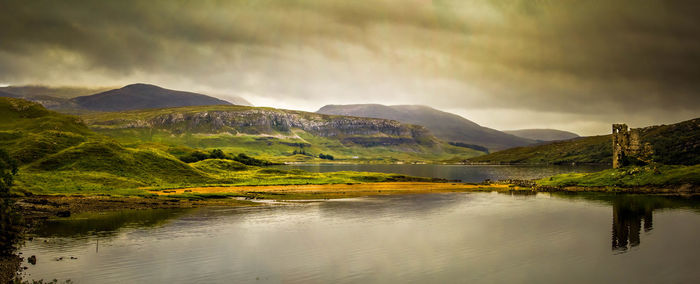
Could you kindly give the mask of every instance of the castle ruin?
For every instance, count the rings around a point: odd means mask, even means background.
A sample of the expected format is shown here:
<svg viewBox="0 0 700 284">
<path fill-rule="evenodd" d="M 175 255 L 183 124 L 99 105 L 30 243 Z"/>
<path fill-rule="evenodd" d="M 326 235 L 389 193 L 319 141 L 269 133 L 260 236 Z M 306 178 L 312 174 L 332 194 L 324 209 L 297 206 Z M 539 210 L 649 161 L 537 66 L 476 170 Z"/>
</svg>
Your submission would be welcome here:
<svg viewBox="0 0 700 284">
<path fill-rule="evenodd" d="M 649 143 L 642 144 L 641 142 L 639 129 L 628 129 L 627 124 L 612 124 L 613 168 L 617 168 L 633 164 L 640 164 L 638 163 L 648 164 L 652 162 L 651 157 L 653 153 L 653 149 Z"/>
</svg>

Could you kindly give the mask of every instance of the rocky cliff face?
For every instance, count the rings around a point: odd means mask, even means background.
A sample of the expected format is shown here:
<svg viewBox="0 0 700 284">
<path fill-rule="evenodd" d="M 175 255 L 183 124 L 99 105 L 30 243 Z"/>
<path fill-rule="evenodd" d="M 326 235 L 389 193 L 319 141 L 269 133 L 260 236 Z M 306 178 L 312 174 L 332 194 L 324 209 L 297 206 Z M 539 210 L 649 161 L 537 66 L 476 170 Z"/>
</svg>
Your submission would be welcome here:
<svg viewBox="0 0 700 284">
<path fill-rule="evenodd" d="M 436 143 L 436 139 L 424 128 L 420 126 L 405 124 L 391 120 L 342 116 L 326 115 L 296 111 L 291 111 L 263 108 L 234 108 L 219 107 L 215 110 L 189 111 L 177 111 L 177 109 L 166 113 L 152 113 L 144 112 L 140 115 L 113 119 L 88 119 L 91 126 L 97 128 L 103 127 L 114 128 L 149 128 L 169 130 L 175 134 L 192 133 L 223 133 L 256 135 L 263 134 L 274 135 L 278 134 L 293 135 L 292 130 L 299 129 L 316 136 L 334 138 L 350 143 L 361 144 L 366 146 L 414 143 L 426 145 Z"/>
</svg>

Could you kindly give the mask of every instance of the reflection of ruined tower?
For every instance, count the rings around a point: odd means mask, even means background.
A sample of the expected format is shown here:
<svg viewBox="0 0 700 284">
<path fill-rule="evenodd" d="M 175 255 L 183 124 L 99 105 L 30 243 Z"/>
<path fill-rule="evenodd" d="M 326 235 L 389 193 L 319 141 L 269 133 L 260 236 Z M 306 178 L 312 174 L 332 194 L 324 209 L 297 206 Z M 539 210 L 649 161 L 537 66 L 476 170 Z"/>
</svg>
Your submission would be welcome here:
<svg viewBox="0 0 700 284">
<path fill-rule="evenodd" d="M 643 149 L 642 146 L 639 129 L 628 129 L 627 124 L 612 124 L 613 160 L 613 168 L 618 168 L 629 164 L 634 161 L 637 161 L 645 163 L 650 163 L 651 161 L 652 149 L 650 143 L 645 143 Z"/>
<path fill-rule="evenodd" d="M 612 243 L 612 249 L 617 250 L 626 250 L 640 244 L 640 234 L 642 227 L 642 220 L 645 233 L 651 231 L 653 227 L 653 217 L 652 212 L 656 206 L 642 202 L 638 202 L 632 198 L 619 198 L 613 201 Z"/>
</svg>

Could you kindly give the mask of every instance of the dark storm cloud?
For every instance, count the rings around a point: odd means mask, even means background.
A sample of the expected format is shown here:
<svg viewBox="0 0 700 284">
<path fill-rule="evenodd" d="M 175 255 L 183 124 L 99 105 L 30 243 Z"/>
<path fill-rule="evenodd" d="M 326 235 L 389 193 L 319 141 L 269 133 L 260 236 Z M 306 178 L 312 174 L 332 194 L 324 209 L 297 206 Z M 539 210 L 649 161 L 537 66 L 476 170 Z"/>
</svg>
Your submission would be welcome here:
<svg viewBox="0 0 700 284">
<path fill-rule="evenodd" d="M 30 83 L 114 85 L 127 82 L 148 80 L 172 87 L 202 89 L 220 93 L 229 92 L 285 102 L 284 106 L 312 109 L 326 103 L 420 103 L 459 111 L 467 116 L 473 111 L 491 109 L 496 113 L 548 113 L 542 116 L 512 117 L 510 126 L 504 121 L 503 129 L 542 123 L 542 119 L 568 119 L 580 124 L 596 125 L 580 131 L 592 131 L 613 120 L 631 120 L 638 123 L 652 123 L 662 116 L 667 123 L 696 116 L 700 109 L 700 1 L 585 1 L 579 0 L 403 1 L 396 0 L 362 1 L 16 1 L 1 0 L 0 10 L 0 83 Z M 488 114 L 483 114 L 479 121 L 488 123 Z"/>
</svg>

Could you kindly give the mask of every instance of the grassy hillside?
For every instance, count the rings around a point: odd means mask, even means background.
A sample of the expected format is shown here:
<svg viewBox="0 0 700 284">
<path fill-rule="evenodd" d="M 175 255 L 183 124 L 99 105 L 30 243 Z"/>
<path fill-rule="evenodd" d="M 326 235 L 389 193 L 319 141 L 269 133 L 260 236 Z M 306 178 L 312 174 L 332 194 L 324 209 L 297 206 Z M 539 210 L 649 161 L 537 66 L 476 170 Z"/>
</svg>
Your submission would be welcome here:
<svg viewBox="0 0 700 284">
<path fill-rule="evenodd" d="M 39 104 L 20 99 L 0 98 L 0 147 L 6 149 L 8 153 L 21 163 L 25 164 L 39 159 L 47 155 L 56 153 L 69 147 L 75 146 L 90 139 L 94 134 L 77 117 L 59 114 L 47 110 Z"/>
<path fill-rule="evenodd" d="M 479 163 L 505 163 L 548 164 L 583 163 L 611 163 L 612 157 L 612 135 L 607 135 L 599 136 L 585 137 L 550 143 L 504 150 L 487 155 L 468 159 L 468 162 Z M 700 164 L 700 119 L 695 119 L 673 124 L 641 128 L 641 139 L 643 143 L 647 142 L 651 144 L 654 150 L 653 161 L 663 164 L 693 165 Z"/>
<path fill-rule="evenodd" d="M 239 152 L 279 162 L 323 161 L 318 158 L 320 154 L 333 155 L 337 161 L 367 162 L 428 161 L 456 158 L 472 157 L 483 153 L 472 149 L 450 145 L 437 139 L 420 126 L 410 125 L 388 120 L 315 114 L 307 112 L 243 106 L 202 106 L 96 114 L 83 116 L 88 125 L 96 132 L 110 136 L 127 145 L 135 145 L 152 142 L 170 145 L 207 149 L 219 148 L 229 152 Z"/>
<path fill-rule="evenodd" d="M 180 155 L 199 150 L 185 147 L 173 147 L 159 143 L 136 143 L 125 146 L 115 139 L 92 132 L 79 118 L 46 110 L 39 104 L 20 99 L 0 98 L 0 147 L 8 152 L 10 156 L 19 162 L 20 167 L 13 190 L 20 194 L 98 194 L 121 195 L 149 195 L 146 189 L 152 189 L 194 186 L 306 184 L 350 183 L 392 181 L 430 181 L 431 179 L 417 178 L 388 174 L 345 172 L 321 174 L 298 171 L 289 171 L 246 165 L 230 160 L 208 159 L 191 163 L 182 162 Z M 225 157 L 236 153 L 225 153 Z"/>
<path fill-rule="evenodd" d="M 492 150 L 498 150 L 537 143 L 530 139 L 519 137 L 496 130 L 481 126 L 458 115 L 419 105 L 405 105 L 389 106 L 374 104 L 359 104 L 355 105 L 326 105 L 316 112 L 324 114 L 379 118 L 395 120 L 402 122 L 424 126 L 440 139 L 449 142 L 457 142 L 482 146 Z"/>
<path fill-rule="evenodd" d="M 569 186 L 596 187 L 634 187 L 643 186 L 658 187 L 662 188 L 672 186 L 677 186 L 685 184 L 692 184 L 696 185 L 700 184 L 700 165 L 688 166 L 667 165 L 656 167 L 651 166 L 641 167 L 631 167 L 616 169 L 611 169 L 593 173 L 575 173 L 558 175 L 536 181 L 537 185 L 562 187 Z"/>
<path fill-rule="evenodd" d="M 483 156 L 471 158 L 467 161 L 475 163 L 492 163 L 515 164 L 556 164 L 579 163 L 611 163 L 612 155 L 612 144 L 610 135 L 586 137 L 537 145 L 533 146 L 519 147 L 496 152 Z"/>
</svg>

